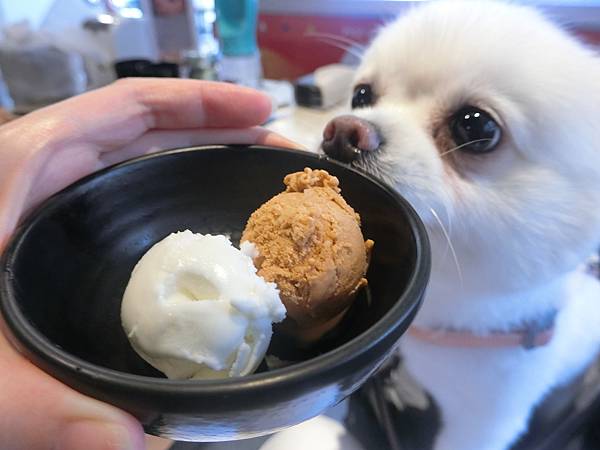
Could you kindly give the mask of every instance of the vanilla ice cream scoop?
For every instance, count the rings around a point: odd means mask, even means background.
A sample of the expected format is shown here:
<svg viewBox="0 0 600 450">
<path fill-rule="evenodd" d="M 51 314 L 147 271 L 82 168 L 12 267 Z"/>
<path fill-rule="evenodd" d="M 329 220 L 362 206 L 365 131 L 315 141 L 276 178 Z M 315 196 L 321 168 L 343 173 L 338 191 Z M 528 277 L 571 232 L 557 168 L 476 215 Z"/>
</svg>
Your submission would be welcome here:
<svg viewBox="0 0 600 450">
<path fill-rule="evenodd" d="M 286 312 L 275 284 L 266 281 L 257 275 L 252 260 L 256 255 L 256 248 L 250 243 L 244 243 L 240 252 L 225 236 L 195 234 L 187 230 L 172 234 L 156 244 L 142 257 L 135 267 L 124 294 L 121 309 L 122 325 L 133 347 L 142 358 L 169 377 L 175 379 L 235 377 L 253 373 L 263 358 L 272 337 L 272 323 L 283 320 Z"/>
</svg>

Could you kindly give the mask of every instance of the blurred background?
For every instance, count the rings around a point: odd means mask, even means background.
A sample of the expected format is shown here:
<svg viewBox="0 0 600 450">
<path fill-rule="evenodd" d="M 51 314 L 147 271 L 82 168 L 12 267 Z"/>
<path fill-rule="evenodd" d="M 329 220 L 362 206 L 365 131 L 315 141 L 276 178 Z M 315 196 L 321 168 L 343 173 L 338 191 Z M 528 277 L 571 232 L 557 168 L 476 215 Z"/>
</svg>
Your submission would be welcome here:
<svg viewBox="0 0 600 450">
<path fill-rule="evenodd" d="M 276 106 L 298 103 L 303 106 L 324 109 L 342 101 L 351 80 L 351 69 L 358 61 L 364 45 L 369 42 L 380 26 L 419 2 L 395 0 L 66 0 L 0 0 L 0 104 L 5 110 L 20 114 L 73 95 L 107 84 L 122 76 L 169 76 L 230 81 L 260 88 L 270 93 Z M 600 0 L 522 1 L 537 5 L 558 21 L 565 24 L 592 45 L 600 45 Z"/>
<path fill-rule="evenodd" d="M 421 1 L 393 0 L 0 0 L 0 123 L 58 101 L 110 83 L 121 77 L 172 77 L 227 81 L 261 89 L 271 96 L 275 108 L 268 127 L 314 150 L 320 140 L 320 131 L 336 109 L 348 104 L 354 70 L 366 45 L 382 26 Z M 534 438 L 549 445 L 533 446 L 526 442 L 519 448 L 585 450 L 600 449 L 600 394 L 595 384 L 582 394 L 579 410 L 559 427 L 554 424 L 534 428 Z M 521 0 L 516 2 L 536 5 L 549 16 L 579 36 L 591 46 L 600 48 L 600 0 Z M 212 445 L 194 447 L 181 444 L 181 448 L 241 449 L 238 443 L 232 447 Z M 366 426 L 367 434 L 373 434 L 377 424 Z M 550 444 L 571 440 L 568 444 L 557 447 Z M 252 450 L 258 445 L 250 441 L 246 448 Z"/>
</svg>

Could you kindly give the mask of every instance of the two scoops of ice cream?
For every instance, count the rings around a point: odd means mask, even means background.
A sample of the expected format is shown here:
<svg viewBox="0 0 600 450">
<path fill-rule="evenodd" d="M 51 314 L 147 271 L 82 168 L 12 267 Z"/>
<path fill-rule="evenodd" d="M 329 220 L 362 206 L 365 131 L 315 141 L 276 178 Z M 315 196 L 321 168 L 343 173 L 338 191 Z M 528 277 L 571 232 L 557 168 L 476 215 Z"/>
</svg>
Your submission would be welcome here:
<svg viewBox="0 0 600 450">
<path fill-rule="evenodd" d="M 135 266 L 124 294 L 121 310 L 122 324 L 133 347 L 140 356 L 171 379 L 234 377 L 252 373 L 262 361 L 271 340 L 273 323 L 282 322 L 282 331 L 302 342 L 313 342 L 337 325 L 366 281 L 365 277 L 373 241 L 364 240 L 360 227 L 360 217 L 341 196 L 338 179 L 321 170 L 307 170 L 287 175 L 284 180 L 286 190 L 270 199 L 251 215 L 243 232 L 239 251 L 226 236 L 194 234 L 190 231 L 173 233 L 153 246 Z"/>
</svg>

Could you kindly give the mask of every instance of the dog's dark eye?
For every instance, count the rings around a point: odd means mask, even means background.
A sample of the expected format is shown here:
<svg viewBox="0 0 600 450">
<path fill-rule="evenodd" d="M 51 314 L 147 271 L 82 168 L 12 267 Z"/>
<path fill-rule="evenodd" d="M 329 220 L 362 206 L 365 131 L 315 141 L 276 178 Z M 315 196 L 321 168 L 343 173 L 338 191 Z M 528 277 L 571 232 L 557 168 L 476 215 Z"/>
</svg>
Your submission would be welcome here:
<svg viewBox="0 0 600 450">
<path fill-rule="evenodd" d="M 360 108 L 372 105 L 375 101 L 375 97 L 370 84 L 360 84 L 355 87 L 352 99 L 352 109 Z"/>
<path fill-rule="evenodd" d="M 463 151 L 475 154 L 487 153 L 495 149 L 500 140 L 501 134 L 501 129 L 497 122 L 492 118 L 490 114 L 476 107 L 468 105 L 461 108 L 452 116 L 449 124 L 453 139 L 459 149 Z"/>
</svg>

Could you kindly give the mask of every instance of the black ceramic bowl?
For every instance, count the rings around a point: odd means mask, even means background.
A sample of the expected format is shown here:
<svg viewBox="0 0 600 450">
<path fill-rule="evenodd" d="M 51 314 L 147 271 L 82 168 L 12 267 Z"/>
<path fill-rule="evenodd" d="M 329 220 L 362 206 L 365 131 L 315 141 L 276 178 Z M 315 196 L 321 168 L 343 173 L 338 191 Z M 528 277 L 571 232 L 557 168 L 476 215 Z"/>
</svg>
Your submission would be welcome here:
<svg viewBox="0 0 600 450">
<path fill-rule="evenodd" d="M 49 199 L 22 224 L 3 255 L 0 288 L 4 330 L 16 347 L 43 370 L 79 391 L 129 411 L 141 421 L 147 432 L 180 440 L 210 441 L 239 439 L 269 433 L 315 416 L 356 390 L 387 357 L 417 311 L 428 280 L 430 256 L 425 230 L 412 208 L 391 189 L 354 170 L 314 154 L 265 147 L 223 146 L 176 150 L 132 160 L 88 176 Z M 256 375 L 219 381 L 169 381 L 135 354 L 120 326 L 120 300 L 135 262 L 155 243 L 172 232 L 185 229 L 205 233 L 229 233 L 236 242 L 251 212 L 283 189 L 283 176 L 306 167 L 325 169 L 339 178 L 344 197 L 362 216 L 364 236 L 376 241 L 368 276 L 370 288 L 356 302 L 338 330 L 310 349 L 297 348 L 275 332 L 269 352 L 292 364 L 271 371 L 263 364 Z"/>
</svg>

